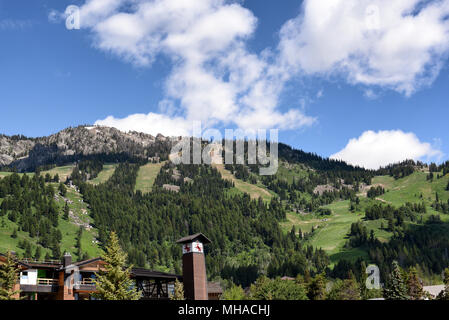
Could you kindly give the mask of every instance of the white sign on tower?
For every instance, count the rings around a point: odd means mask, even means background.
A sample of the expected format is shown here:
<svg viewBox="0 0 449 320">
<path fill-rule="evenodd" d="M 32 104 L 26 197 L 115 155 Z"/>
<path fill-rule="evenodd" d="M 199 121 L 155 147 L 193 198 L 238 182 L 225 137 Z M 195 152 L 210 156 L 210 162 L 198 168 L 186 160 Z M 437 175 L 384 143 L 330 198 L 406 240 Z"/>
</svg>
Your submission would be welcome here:
<svg viewBox="0 0 449 320">
<path fill-rule="evenodd" d="M 183 254 L 192 253 L 203 253 L 203 245 L 201 242 L 197 241 L 193 242 L 184 244 L 182 248 L 183 252 Z"/>
</svg>

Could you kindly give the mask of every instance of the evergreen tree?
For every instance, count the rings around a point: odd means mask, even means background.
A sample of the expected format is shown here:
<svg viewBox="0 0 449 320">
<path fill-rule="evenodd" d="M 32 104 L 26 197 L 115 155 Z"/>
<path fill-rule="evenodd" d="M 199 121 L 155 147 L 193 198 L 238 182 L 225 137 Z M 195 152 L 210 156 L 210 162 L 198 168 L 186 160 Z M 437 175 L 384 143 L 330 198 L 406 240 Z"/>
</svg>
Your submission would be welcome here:
<svg viewBox="0 0 449 320">
<path fill-rule="evenodd" d="M 11 234 L 11 238 L 15 238 L 13 239 L 17 238 L 17 229 L 14 229 L 13 233 Z"/>
<path fill-rule="evenodd" d="M 183 283 L 182 283 L 176 279 L 174 286 L 174 294 L 169 298 L 172 300 L 185 300 L 184 294 L 184 290 Z"/>
<path fill-rule="evenodd" d="M 265 276 L 261 276 L 250 288 L 250 294 L 249 298 L 256 300 L 307 300 L 307 296 L 303 285 L 290 280 L 283 280 L 279 278 L 274 279 L 270 279 Z"/>
<path fill-rule="evenodd" d="M 0 300 L 15 300 L 15 296 L 17 296 L 20 291 L 14 291 L 14 287 L 17 281 L 17 276 L 19 271 L 17 267 L 12 254 L 8 250 L 6 257 L 6 261 L 4 265 L 0 264 Z"/>
<path fill-rule="evenodd" d="M 385 287 L 383 291 L 384 298 L 387 300 L 408 300 L 409 298 L 407 294 L 407 287 L 404 281 L 400 267 L 397 261 L 393 261 L 393 267 L 391 272 L 386 282 Z"/>
<path fill-rule="evenodd" d="M 70 210 L 68 205 L 66 202 L 64 209 L 63 219 L 68 221 L 69 219 L 69 212 Z"/>
<path fill-rule="evenodd" d="M 449 181 L 446 188 L 446 191 L 449 191 Z"/>
<path fill-rule="evenodd" d="M 438 295 L 437 299 L 440 300 L 449 300 L 449 268 L 446 268 L 444 271 L 444 279 L 445 289 Z"/>
<path fill-rule="evenodd" d="M 366 272 L 366 265 L 364 261 L 363 260 L 360 264 L 360 268 L 361 272 L 360 277 L 360 285 L 359 283 L 360 291 L 360 295 L 362 300 L 366 300 L 370 298 L 369 291 L 371 291 L 367 288 L 367 284 L 366 283 L 368 278 L 368 274 Z"/>
<path fill-rule="evenodd" d="M 118 238 L 115 232 L 111 232 L 110 235 L 108 244 L 106 247 L 106 252 L 102 257 L 105 263 L 105 271 L 100 271 L 96 276 L 95 283 L 97 292 L 92 295 L 95 297 L 104 300 L 138 300 L 142 294 L 136 290 L 133 280 L 130 277 L 131 267 L 126 268 L 126 263 L 127 255 L 120 246 Z"/>
<path fill-rule="evenodd" d="M 313 278 L 308 286 L 308 291 L 307 296 L 308 296 L 310 300 L 325 300 L 326 296 L 326 279 L 324 274 L 320 274 Z"/>
<path fill-rule="evenodd" d="M 359 285 L 354 277 L 352 277 L 349 279 L 341 280 L 339 279 L 335 282 L 332 288 L 327 297 L 328 300 L 360 300 L 361 298 L 360 289 Z"/>
<path fill-rule="evenodd" d="M 41 256 L 42 256 L 41 247 L 39 246 L 37 246 L 35 251 L 34 258 L 36 260 L 40 260 Z"/>
<path fill-rule="evenodd" d="M 61 196 L 65 197 L 67 193 L 67 189 L 65 185 L 61 182 L 59 185 L 58 190 L 61 195 Z"/>
<path fill-rule="evenodd" d="M 32 249 L 31 245 L 27 240 L 25 243 L 25 249 L 24 256 L 27 258 L 32 258 Z"/>
<path fill-rule="evenodd" d="M 423 288 L 420 279 L 418 278 L 417 269 L 413 266 L 412 269 L 411 267 L 407 276 L 407 282 L 408 294 L 411 300 L 420 300 L 423 298 L 424 294 Z"/>
</svg>

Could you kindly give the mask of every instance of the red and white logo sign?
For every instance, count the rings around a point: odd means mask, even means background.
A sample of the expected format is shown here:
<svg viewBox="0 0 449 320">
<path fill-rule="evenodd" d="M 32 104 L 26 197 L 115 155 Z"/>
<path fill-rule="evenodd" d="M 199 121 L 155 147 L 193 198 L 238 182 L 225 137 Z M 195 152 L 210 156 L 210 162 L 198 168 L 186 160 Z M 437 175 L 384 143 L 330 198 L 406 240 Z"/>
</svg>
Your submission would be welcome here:
<svg viewBox="0 0 449 320">
<path fill-rule="evenodd" d="M 203 245 L 201 242 L 197 241 L 193 242 L 184 244 L 182 248 L 183 252 L 183 254 L 192 253 L 190 252 L 199 253 L 203 253 Z"/>
</svg>

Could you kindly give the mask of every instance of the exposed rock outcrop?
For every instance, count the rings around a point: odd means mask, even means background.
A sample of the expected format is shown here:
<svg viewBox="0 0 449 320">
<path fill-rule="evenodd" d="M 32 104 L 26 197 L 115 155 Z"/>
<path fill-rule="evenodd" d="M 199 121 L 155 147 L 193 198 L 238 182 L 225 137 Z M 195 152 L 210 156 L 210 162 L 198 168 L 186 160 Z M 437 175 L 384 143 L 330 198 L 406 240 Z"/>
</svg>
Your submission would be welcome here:
<svg viewBox="0 0 449 320">
<path fill-rule="evenodd" d="M 131 131 L 132 132 L 123 132 L 115 128 L 96 126 L 81 126 L 74 128 L 68 128 L 47 137 L 37 138 L 29 138 L 22 136 L 15 136 L 11 137 L 0 135 L 0 166 L 8 166 L 15 167 L 20 171 L 28 170 L 37 166 L 43 165 L 51 163 L 62 162 L 66 159 L 75 159 L 80 156 L 87 156 L 99 154 L 123 154 L 135 157 L 143 157 L 154 156 L 147 151 L 152 145 L 159 144 L 171 144 L 171 139 L 158 134 L 157 137 L 148 134 Z"/>
</svg>

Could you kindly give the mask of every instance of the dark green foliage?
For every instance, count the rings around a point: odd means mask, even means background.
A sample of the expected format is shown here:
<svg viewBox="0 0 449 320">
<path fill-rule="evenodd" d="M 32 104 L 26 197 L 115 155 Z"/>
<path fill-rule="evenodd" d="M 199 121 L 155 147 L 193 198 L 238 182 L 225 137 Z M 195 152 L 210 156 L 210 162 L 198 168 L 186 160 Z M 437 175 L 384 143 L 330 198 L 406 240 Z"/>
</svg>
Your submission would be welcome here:
<svg viewBox="0 0 449 320">
<path fill-rule="evenodd" d="M 332 210 L 331 210 L 328 208 L 319 208 L 317 211 L 317 213 L 324 216 L 328 216 L 332 215 Z"/>
<path fill-rule="evenodd" d="M 443 291 L 438 295 L 437 299 L 440 300 L 449 300 L 449 268 L 446 268 L 444 271 L 443 282 L 444 280 L 445 287 Z"/>
<path fill-rule="evenodd" d="M 64 208 L 63 219 L 67 220 L 68 222 L 69 218 L 69 215 L 70 209 L 67 203 L 66 203 Z"/>
<path fill-rule="evenodd" d="M 308 300 L 305 289 L 302 284 L 299 284 L 294 281 L 290 280 L 281 280 L 280 278 L 272 279 L 262 276 L 250 287 L 250 294 L 249 298 L 256 300 Z"/>
<path fill-rule="evenodd" d="M 67 193 L 67 189 L 65 185 L 61 182 L 58 187 L 58 190 L 61 195 L 61 196 L 65 197 Z"/>
<path fill-rule="evenodd" d="M 376 186 L 378 187 L 373 187 L 368 190 L 367 195 L 368 197 L 373 199 L 379 196 L 384 194 L 385 193 L 385 189 L 381 186 Z"/>
<path fill-rule="evenodd" d="M 41 247 L 39 246 L 37 246 L 35 252 L 34 256 L 33 257 L 34 259 L 39 261 L 41 258 L 42 254 Z"/>
<path fill-rule="evenodd" d="M 411 160 L 407 160 L 400 163 L 390 165 L 380 169 L 376 171 L 376 175 L 389 175 L 397 179 L 403 178 L 410 175 L 415 171 L 415 167 L 418 166 L 423 166 L 423 164 L 419 162 L 416 163 L 415 161 Z"/>
<path fill-rule="evenodd" d="M 449 214 L 449 200 L 446 202 L 440 201 L 440 200 L 437 193 L 436 198 L 436 200 L 431 204 L 432 208 L 439 212 L 446 214 Z"/>
<path fill-rule="evenodd" d="M 408 300 L 409 298 L 407 291 L 407 287 L 405 281 L 403 277 L 402 272 L 397 261 L 393 261 L 392 271 L 386 280 L 385 286 L 383 291 L 383 295 L 386 300 Z"/>
<path fill-rule="evenodd" d="M 209 166 L 197 165 L 164 166 L 156 179 L 152 192 L 148 194 L 133 193 L 139 165 L 124 163 L 118 166 L 109 181 L 101 185 L 80 184 L 80 190 L 90 207 L 101 240 L 105 241 L 109 230 L 117 230 L 122 246 L 129 255 L 130 262 L 138 266 L 147 266 L 153 268 L 161 266 L 175 270 L 180 267 L 181 250 L 175 241 L 185 235 L 203 232 L 213 241 L 206 248 L 206 260 L 209 277 L 221 276 L 232 280 L 237 284 L 249 285 L 264 270 L 262 266 L 269 263 L 267 270 L 270 276 L 296 275 L 310 269 L 314 272 L 322 272 L 330 262 L 324 251 L 304 248 L 299 237 L 284 235 L 279 226 L 279 221 L 285 219 L 286 215 L 283 205 L 275 198 L 268 205 L 261 201 L 251 200 L 248 195 L 227 196 L 226 190 L 233 186 L 231 182 L 223 180 L 217 170 Z M 179 193 L 165 191 L 161 186 L 168 183 L 180 185 L 181 189 Z M 241 259 L 237 264 L 235 258 L 240 255 Z M 185 178 L 190 178 L 191 182 L 185 183 Z"/>
<path fill-rule="evenodd" d="M 375 204 L 366 208 L 365 213 L 365 219 L 369 220 L 373 220 L 382 219 L 391 220 L 396 219 L 398 223 L 396 224 L 401 225 L 404 220 L 408 220 L 413 222 L 417 220 L 418 214 L 426 213 L 426 208 L 425 203 L 406 203 L 406 204 L 398 208 L 397 209 L 390 205 L 379 204 Z"/>
<path fill-rule="evenodd" d="M 94 160 L 83 160 L 78 163 L 76 168 L 78 169 L 77 176 L 75 177 L 74 178 L 72 174 L 72 179 L 75 181 L 80 180 L 85 181 L 93 179 L 97 177 L 99 173 L 103 170 L 103 162 L 97 159 L 92 159 Z"/>
<path fill-rule="evenodd" d="M 409 270 L 407 277 L 407 282 L 408 296 L 409 296 L 411 300 L 419 300 L 423 299 L 424 293 L 421 281 L 418 276 L 418 275 L 417 271 L 415 267 L 411 267 Z"/>
<path fill-rule="evenodd" d="M 77 233 L 76 240 L 75 248 L 77 249 L 77 255 L 79 258 L 80 261 L 83 255 L 82 250 L 81 240 L 82 238 L 83 230 L 84 230 L 82 226 L 80 226 Z"/>
<path fill-rule="evenodd" d="M 55 193 L 54 189 L 49 185 L 45 185 L 45 179 L 41 176 L 35 175 L 31 178 L 27 175 L 20 176 L 15 173 L 0 180 L 0 198 L 4 198 L 0 208 L 0 215 L 7 215 L 10 220 L 18 224 L 21 230 L 29 233 L 30 237 L 34 238 L 38 237 L 38 243 L 44 247 L 52 249 L 55 254 L 59 252 L 59 244 L 61 237 L 58 227 L 58 207 L 54 199 Z M 17 237 L 17 231 L 15 231 L 12 236 Z"/>
<path fill-rule="evenodd" d="M 311 279 L 307 286 L 307 295 L 310 300 L 325 300 L 326 298 L 326 286 L 327 282 L 326 278 L 324 274 L 318 274 L 315 278 Z"/>
<path fill-rule="evenodd" d="M 6 255 L 6 260 L 4 264 L 0 264 L 0 300 L 14 300 L 16 295 L 20 292 L 14 291 L 14 287 L 17 281 L 17 277 L 20 270 L 17 268 L 17 264 L 13 256 L 9 251 Z"/>
<path fill-rule="evenodd" d="M 131 271 L 131 267 L 127 267 L 127 256 L 120 246 L 116 233 L 111 231 L 107 244 L 105 254 L 101 257 L 105 263 L 105 270 L 98 273 L 94 281 L 96 287 L 96 291 L 93 295 L 95 298 L 103 300 L 138 300 L 142 294 L 136 290 L 134 281 L 130 277 Z"/>
<path fill-rule="evenodd" d="M 334 282 L 331 290 L 327 296 L 327 300 L 360 300 L 361 298 L 359 285 L 354 277 L 350 277 L 352 278 L 342 280 L 338 279 Z"/>
<path fill-rule="evenodd" d="M 241 286 L 238 286 L 234 284 L 233 284 L 225 290 L 222 295 L 220 299 L 223 300 L 245 300 L 246 298 L 245 292 Z"/>
</svg>

